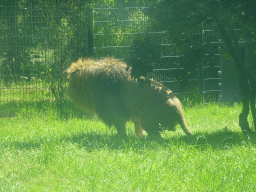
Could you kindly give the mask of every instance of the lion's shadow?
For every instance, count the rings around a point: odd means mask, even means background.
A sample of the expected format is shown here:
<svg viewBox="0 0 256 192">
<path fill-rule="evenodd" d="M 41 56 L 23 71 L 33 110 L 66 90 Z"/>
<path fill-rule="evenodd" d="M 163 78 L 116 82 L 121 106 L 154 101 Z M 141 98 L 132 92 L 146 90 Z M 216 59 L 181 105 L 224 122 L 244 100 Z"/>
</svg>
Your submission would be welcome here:
<svg viewBox="0 0 256 192">
<path fill-rule="evenodd" d="M 120 137 L 115 134 L 106 134 L 91 132 L 80 132 L 74 133 L 68 136 L 64 136 L 56 141 L 55 139 L 47 141 L 47 145 L 58 145 L 58 143 L 68 143 L 73 144 L 90 152 L 97 150 L 107 149 L 110 150 L 144 150 L 145 148 L 150 149 L 156 149 L 160 146 L 166 148 L 177 145 L 178 146 L 183 146 L 185 145 L 200 149 L 201 150 L 210 148 L 215 149 L 225 150 L 230 148 L 233 146 L 245 146 L 247 143 L 256 144 L 256 132 L 251 132 L 244 134 L 241 132 L 234 132 L 226 130 L 222 130 L 212 133 L 198 133 L 192 136 L 188 136 L 184 135 L 174 134 L 170 136 L 162 138 L 147 137 L 145 138 L 138 138 L 134 135 L 131 135 L 125 138 Z M 34 149 L 42 147 L 46 143 L 42 137 L 41 140 L 35 141 L 31 141 L 7 142 L 3 142 L 0 146 L 12 146 L 18 149 Z"/>
</svg>

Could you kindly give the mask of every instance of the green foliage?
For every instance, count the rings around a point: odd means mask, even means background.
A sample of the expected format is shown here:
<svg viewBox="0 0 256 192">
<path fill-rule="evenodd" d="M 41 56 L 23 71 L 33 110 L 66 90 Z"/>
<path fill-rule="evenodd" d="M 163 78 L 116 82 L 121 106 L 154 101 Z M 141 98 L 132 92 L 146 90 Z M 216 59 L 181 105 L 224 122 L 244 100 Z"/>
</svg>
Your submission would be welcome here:
<svg viewBox="0 0 256 192">
<path fill-rule="evenodd" d="M 254 36 L 255 32 L 255 23 L 253 18 L 256 18 L 255 13 L 250 7 L 251 3 L 249 0 L 243 2 L 239 1 L 223 0 L 198 0 L 194 1 L 190 0 L 182 1 L 184 0 L 164 0 L 152 6 L 146 13 L 146 14 L 150 16 L 150 20 L 153 28 L 155 28 L 168 31 L 171 40 L 176 50 L 186 52 L 190 46 L 197 47 L 204 42 L 200 38 L 201 36 L 199 28 L 203 22 L 206 26 L 205 30 L 211 29 L 214 27 L 216 34 L 219 34 L 216 24 L 222 23 L 228 31 L 236 29 L 236 31 L 238 38 L 246 38 Z M 208 47 L 203 47 L 204 50 L 211 52 L 211 50 L 208 50 Z M 208 40 L 203 40 L 207 43 L 208 43 Z M 212 28 L 206 28 L 211 26 L 212 24 Z"/>
<path fill-rule="evenodd" d="M 240 60 L 231 53 L 234 47 L 227 52 L 225 41 L 229 38 L 237 47 L 239 41 L 253 42 L 255 34 L 255 12 L 249 7 L 253 5 L 251 1 L 211 0 L 164 0 L 150 7 L 145 13 L 149 16 L 153 29 L 157 29 L 160 31 L 167 31 L 168 38 L 172 45 L 172 50 L 178 52 L 182 56 L 180 60 L 180 67 L 185 69 L 178 72 L 177 75 L 177 79 L 181 80 L 181 87 L 183 88 L 188 86 L 188 80 L 200 71 L 202 70 L 203 63 L 211 68 L 220 62 L 219 53 L 221 53 L 221 59 L 225 60 L 230 59 L 232 55 L 234 61 Z M 226 31 L 228 38 L 220 35 L 222 30 Z M 210 76 L 216 77 L 216 72 L 211 69 Z M 240 55 L 240 51 L 236 51 L 236 55 Z M 208 35 L 210 30 L 212 35 Z"/>
<path fill-rule="evenodd" d="M 188 86 L 188 80 L 197 75 L 202 68 L 202 60 L 205 53 L 209 53 L 210 50 L 202 47 L 203 42 L 202 37 L 202 18 L 200 15 L 204 9 L 206 13 L 205 7 L 206 8 L 207 1 L 181 1 L 171 1 L 165 0 L 151 6 L 145 13 L 145 14 L 149 15 L 151 26 L 152 29 L 156 29 L 161 32 L 162 31 L 166 31 L 166 37 L 171 45 L 171 52 L 175 52 L 181 56 L 179 60 L 179 68 L 183 68 L 185 70 L 179 70 L 177 74 L 176 73 L 176 78 L 181 81 L 182 90 Z"/>
<path fill-rule="evenodd" d="M 87 42 L 86 33 L 86 20 L 85 5 L 84 1 L 55 1 L 32 1 L 16 1 L 7 6 L 7 4 L 2 4 L 0 8 L 3 15 L 0 25 L 3 34 L 8 34 L 9 37 L 1 36 L 0 41 L 1 46 L 6 47 L 0 57 L 2 61 L 1 64 L 1 73 L 7 76 L 26 76 L 29 78 L 34 75 L 51 74 L 61 74 L 67 63 L 80 57 L 86 55 L 86 46 Z"/>
<path fill-rule="evenodd" d="M 129 66 L 132 66 L 132 70 L 131 74 L 135 79 L 139 79 L 140 76 L 148 77 L 148 74 L 152 72 L 153 70 L 153 66 L 157 63 L 159 62 L 161 54 L 161 48 L 156 37 L 156 35 L 146 34 L 142 34 L 137 37 L 137 38 L 133 40 L 133 42 L 131 46 L 131 50 L 127 53 L 125 60 Z"/>
<path fill-rule="evenodd" d="M 0 57 L 0 72 L 6 85 L 15 80 L 15 82 L 26 80 L 29 81 L 34 78 L 45 80 L 50 86 L 50 90 L 57 100 L 64 99 L 63 71 L 71 62 L 87 55 L 87 16 L 85 10 L 86 5 L 84 1 L 51 1 L 31 0 L 25 1 L 21 0 L 19 1 L 12 1 L 6 4 L 0 2 L 0 8 L 2 15 L 0 22 L 1 30 L 1 34 L 8 34 L 8 36 L 0 36 L 0 43 L 3 48 Z"/>
<path fill-rule="evenodd" d="M 137 34 L 143 33 L 147 30 L 148 22 L 147 23 L 148 17 L 144 14 L 144 10 L 153 3 L 150 1 L 139 0 L 139 1 L 106 1 L 95 1 L 94 17 L 95 23 L 94 22 L 95 45 L 95 53 L 94 57 L 97 58 L 112 56 L 118 58 L 123 59 L 130 46 L 132 43 L 133 39 L 137 37 Z"/>
<path fill-rule="evenodd" d="M 0 9 L 1 15 L 0 26 L 1 34 L 9 34 L 0 37 L 0 43 L 3 48 L 0 57 L 0 69 L 1 77 L 7 84 L 14 80 L 23 81 L 25 77 L 28 81 L 39 77 L 44 80 L 50 85 L 50 89 L 57 99 L 62 97 L 63 93 L 63 80 L 62 71 L 72 62 L 79 58 L 88 56 L 88 42 L 87 38 L 88 28 L 88 18 L 86 6 L 89 1 L 57 0 L 59 1 L 41 0 L 18 0 L 16 1 L 0 2 Z M 145 22 L 147 19 L 142 10 L 153 2 L 142 0 L 132 2 L 128 1 L 111 1 L 99 0 L 94 2 L 95 8 L 94 13 L 95 21 L 100 21 L 94 23 L 95 39 L 95 45 L 97 49 L 97 53 L 94 57 L 114 56 L 118 58 L 124 58 L 126 51 L 132 40 L 130 33 L 137 33 L 145 31 L 146 26 Z M 98 49 L 98 47 L 103 47 L 106 45 L 114 49 Z"/>
</svg>

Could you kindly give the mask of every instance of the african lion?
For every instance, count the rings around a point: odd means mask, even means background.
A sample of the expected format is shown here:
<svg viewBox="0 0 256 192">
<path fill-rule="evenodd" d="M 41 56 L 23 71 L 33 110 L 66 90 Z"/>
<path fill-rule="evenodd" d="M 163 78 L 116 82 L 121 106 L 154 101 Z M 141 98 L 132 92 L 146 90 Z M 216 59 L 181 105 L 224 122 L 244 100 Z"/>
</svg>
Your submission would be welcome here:
<svg viewBox="0 0 256 192">
<path fill-rule="evenodd" d="M 74 63 L 66 70 L 70 80 L 68 94 L 76 106 L 90 113 L 97 113 L 99 117 L 109 126 L 114 125 L 117 130 L 119 135 L 126 136 L 126 122 L 130 120 L 134 121 L 136 134 L 139 138 L 144 136 L 144 129 L 148 134 L 150 136 L 160 136 L 159 130 L 160 132 L 159 124 L 161 124 L 165 129 L 175 131 L 175 124 L 180 124 L 184 132 L 188 135 L 192 134 L 187 127 L 184 117 L 181 104 L 177 97 L 173 95 L 172 91 L 161 84 L 151 80 L 150 81 L 151 86 L 146 83 L 142 85 L 131 79 L 130 71 L 125 63 L 113 58 L 107 58 L 99 60 L 94 60 L 90 59 L 84 60 L 80 59 Z"/>
</svg>

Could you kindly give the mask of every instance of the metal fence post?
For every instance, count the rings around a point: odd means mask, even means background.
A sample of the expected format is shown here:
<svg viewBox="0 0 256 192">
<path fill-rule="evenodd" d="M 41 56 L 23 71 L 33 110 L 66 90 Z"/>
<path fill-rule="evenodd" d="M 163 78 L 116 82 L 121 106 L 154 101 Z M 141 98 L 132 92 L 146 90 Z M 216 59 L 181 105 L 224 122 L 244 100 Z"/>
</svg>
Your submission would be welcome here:
<svg viewBox="0 0 256 192">
<path fill-rule="evenodd" d="M 94 15 L 93 10 L 94 4 L 93 0 L 88 0 L 87 6 L 86 6 L 88 17 L 88 51 L 89 57 L 92 57 L 94 53 Z"/>
</svg>

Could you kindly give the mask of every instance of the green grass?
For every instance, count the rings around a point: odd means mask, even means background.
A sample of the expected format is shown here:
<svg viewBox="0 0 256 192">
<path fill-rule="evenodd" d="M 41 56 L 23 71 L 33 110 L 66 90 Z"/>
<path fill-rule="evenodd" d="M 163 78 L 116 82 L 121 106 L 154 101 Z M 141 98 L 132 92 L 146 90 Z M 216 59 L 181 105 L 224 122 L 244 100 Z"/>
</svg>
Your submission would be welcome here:
<svg viewBox="0 0 256 192">
<path fill-rule="evenodd" d="M 186 136 L 178 126 L 176 132 L 162 132 L 163 139 L 139 139 L 135 137 L 133 123 L 127 123 L 129 137 L 124 139 L 118 137 L 114 128 L 110 129 L 97 119 L 79 118 L 75 115 L 57 116 L 58 110 L 52 105 L 36 104 L 38 105 L 21 106 L 17 114 L 13 117 L 0 117 L 0 191 L 256 191 L 256 176 L 255 172 L 256 164 L 256 133 L 242 134 L 238 124 L 238 115 L 241 110 L 241 105 L 236 105 L 232 107 L 217 104 L 203 105 L 198 105 L 184 110 L 186 120 L 190 129 L 195 135 L 190 137 Z M 253 121 L 249 117 L 250 124 Z"/>
</svg>

